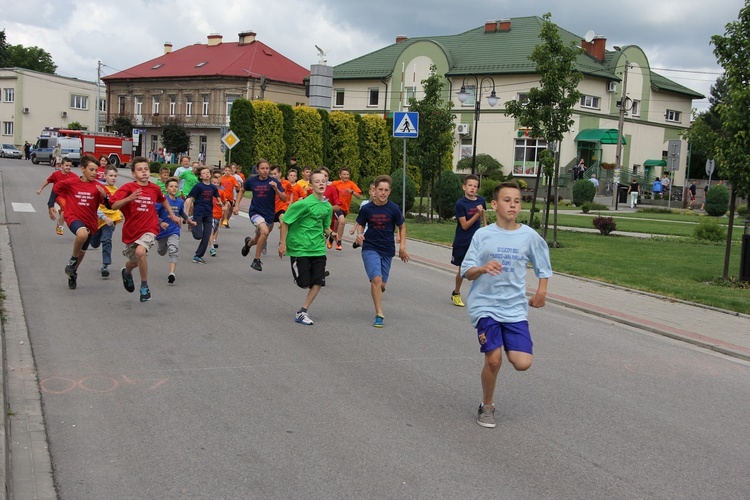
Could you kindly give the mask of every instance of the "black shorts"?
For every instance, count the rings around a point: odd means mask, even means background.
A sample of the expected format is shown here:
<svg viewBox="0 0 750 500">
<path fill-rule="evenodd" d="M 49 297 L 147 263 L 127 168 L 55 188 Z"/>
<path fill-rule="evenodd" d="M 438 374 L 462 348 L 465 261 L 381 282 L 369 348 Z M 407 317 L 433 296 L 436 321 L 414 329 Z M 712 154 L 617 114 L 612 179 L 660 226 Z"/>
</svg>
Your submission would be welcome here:
<svg viewBox="0 0 750 500">
<path fill-rule="evenodd" d="M 296 284 L 301 288 L 309 288 L 314 285 L 325 286 L 326 260 L 326 255 L 313 257 L 290 257 L 292 273 Z"/>
<path fill-rule="evenodd" d="M 280 218 L 285 212 L 285 210 L 280 210 L 274 214 L 274 222 L 281 222 Z"/>
<path fill-rule="evenodd" d="M 342 210 L 339 210 L 335 212 L 334 213 L 335 218 L 341 217 L 343 216 L 344 218 L 347 214 Z"/>
<path fill-rule="evenodd" d="M 452 249 L 452 254 L 451 263 L 456 266 L 460 267 L 461 266 L 467 252 L 470 246 L 454 246 Z"/>
</svg>

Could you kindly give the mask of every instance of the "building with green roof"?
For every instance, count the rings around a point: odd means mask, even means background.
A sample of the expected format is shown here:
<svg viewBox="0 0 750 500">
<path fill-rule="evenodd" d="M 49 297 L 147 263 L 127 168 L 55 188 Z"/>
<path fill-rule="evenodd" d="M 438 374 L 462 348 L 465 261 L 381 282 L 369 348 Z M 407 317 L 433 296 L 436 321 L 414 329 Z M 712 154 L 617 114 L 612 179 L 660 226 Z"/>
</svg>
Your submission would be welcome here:
<svg viewBox="0 0 750 500">
<path fill-rule="evenodd" d="M 361 113 L 375 113 L 387 116 L 395 111 L 408 110 L 409 97 L 421 98 L 422 87 L 420 82 L 429 76 L 432 64 L 445 79 L 445 98 L 453 101 L 456 118 L 456 146 L 454 152 L 454 165 L 462 157 L 471 156 L 474 130 L 475 75 L 481 82 L 484 76 L 490 76 L 499 99 L 496 107 L 490 107 L 486 99 L 492 89 L 491 81 L 487 78 L 480 92 L 481 114 L 478 127 L 477 152 L 492 155 L 517 177 L 533 177 L 536 173 L 538 152 L 546 147 L 545 139 L 531 137 L 513 118 L 504 114 L 506 101 L 523 99 L 528 89 L 540 85 L 534 62 L 528 58 L 538 43 L 543 20 L 536 16 L 489 21 L 480 27 L 459 34 L 413 38 L 398 36 L 394 44 L 336 66 L 333 72 L 333 109 Z M 595 36 L 589 43 L 580 36 L 558 27 L 561 38 L 567 43 L 573 42 L 583 49 L 576 62 L 576 70 L 585 75 L 578 88 L 583 96 L 574 113 L 575 124 L 561 144 L 561 163 L 570 167 L 581 158 L 597 172 L 602 163 L 614 163 L 622 85 L 626 60 L 629 64 L 628 73 L 622 163 L 627 175 L 652 176 L 660 174 L 654 169 L 666 157 L 670 140 L 681 140 L 680 169 L 675 180 L 682 182 L 686 168 L 687 148 L 679 133 L 690 125 L 692 100 L 704 96 L 652 71 L 645 52 L 635 44 L 607 51 L 605 37 Z M 463 104 L 458 100 L 457 94 L 464 83 L 469 96 Z"/>
</svg>

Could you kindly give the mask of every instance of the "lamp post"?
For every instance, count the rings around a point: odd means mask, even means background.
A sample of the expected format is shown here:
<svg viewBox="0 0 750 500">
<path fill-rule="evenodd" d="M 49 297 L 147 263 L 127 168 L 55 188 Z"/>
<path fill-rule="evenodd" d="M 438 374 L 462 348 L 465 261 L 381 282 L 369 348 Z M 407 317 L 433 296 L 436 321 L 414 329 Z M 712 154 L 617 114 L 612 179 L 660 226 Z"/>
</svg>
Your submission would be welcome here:
<svg viewBox="0 0 750 500">
<path fill-rule="evenodd" d="M 477 76 L 472 74 L 464 77 L 462 83 L 461 89 L 457 94 L 459 101 L 463 104 L 467 99 L 469 95 L 466 91 L 466 78 L 473 78 L 475 83 L 475 98 L 473 139 L 472 160 L 471 173 L 476 174 L 476 150 L 478 131 L 478 124 L 480 112 L 480 105 L 483 89 L 485 83 L 492 86 L 490 95 L 487 100 L 488 104 L 493 107 L 497 104 L 498 98 L 496 95 L 494 79 L 490 76 L 482 77 L 480 81 Z"/>
<path fill-rule="evenodd" d="M 625 59 L 625 64 L 624 73 L 620 103 L 616 152 L 616 169 L 621 171 L 622 141 L 623 137 L 624 119 L 626 108 L 626 101 L 627 81 L 629 65 L 629 60 L 622 50 L 621 46 L 614 46 L 615 50 L 620 52 Z M 615 209 L 617 209 L 617 202 L 619 195 L 619 177 L 615 183 L 615 188 L 612 193 L 615 197 Z"/>
</svg>

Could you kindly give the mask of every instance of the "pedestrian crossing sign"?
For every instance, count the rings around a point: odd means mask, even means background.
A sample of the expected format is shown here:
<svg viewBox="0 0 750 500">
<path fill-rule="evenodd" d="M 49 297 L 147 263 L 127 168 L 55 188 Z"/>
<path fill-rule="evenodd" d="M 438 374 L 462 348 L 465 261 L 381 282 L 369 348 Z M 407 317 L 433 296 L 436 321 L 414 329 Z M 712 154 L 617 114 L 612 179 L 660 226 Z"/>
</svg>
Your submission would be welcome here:
<svg viewBox="0 0 750 500">
<path fill-rule="evenodd" d="M 418 138 L 419 118 L 419 114 L 416 112 L 394 112 L 393 131 L 393 137 L 398 138 Z"/>
</svg>

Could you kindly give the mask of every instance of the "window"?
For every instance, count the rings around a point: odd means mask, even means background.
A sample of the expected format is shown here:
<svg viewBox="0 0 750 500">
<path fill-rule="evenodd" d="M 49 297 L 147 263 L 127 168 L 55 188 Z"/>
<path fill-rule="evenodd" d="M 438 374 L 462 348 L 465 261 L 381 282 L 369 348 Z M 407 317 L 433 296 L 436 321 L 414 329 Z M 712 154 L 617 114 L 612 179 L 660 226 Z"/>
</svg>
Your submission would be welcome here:
<svg viewBox="0 0 750 500">
<path fill-rule="evenodd" d="M 155 116 L 159 114 L 160 106 L 160 99 L 157 95 L 152 98 L 152 112 Z"/>
<path fill-rule="evenodd" d="M 192 115 L 193 97 L 192 95 L 189 95 L 185 96 L 186 101 L 185 106 L 185 115 L 189 117 L 190 116 Z"/>
<path fill-rule="evenodd" d="M 104 98 L 100 98 L 99 101 L 99 105 L 98 107 L 99 111 L 104 112 L 106 112 L 106 99 Z"/>
<path fill-rule="evenodd" d="M 204 95 L 203 97 L 202 95 L 202 115 L 204 116 L 208 116 L 209 112 L 209 97 L 208 95 Z"/>
<path fill-rule="evenodd" d="M 580 103 L 581 107 L 588 108 L 596 109 L 600 109 L 600 97 L 585 95 L 581 97 Z"/>
<path fill-rule="evenodd" d="M 119 114 L 125 114 L 126 104 L 126 96 L 118 96 L 118 106 Z"/>
<path fill-rule="evenodd" d="M 227 96 L 226 97 L 226 116 L 229 117 L 233 103 L 239 96 L 233 96 L 229 95 Z"/>
<path fill-rule="evenodd" d="M 175 116 L 176 108 L 176 96 L 170 96 L 169 99 L 170 99 L 169 106 L 169 115 L 171 116 Z"/>
<path fill-rule="evenodd" d="M 151 151 L 157 151 L 158 147 L 158 135 L 151 135 Z"/>
<path fill-rule="evenodd" d="M 476 86 L 465 86 L 464 89 L 467 95 L 466 100 L 460 105 L 465 106 L 475 106 Z"/>
<path fill-rule="evenodd" d="M 335 89 L 334 92 L 334 106 L 336 107 L 340 107 L 344 106 L 344 89 Z"/>
<path fill-rule="evenodd" d="M 518 92 L 516 100 L 519 102 L 524 105 L 528 104 L 529 100 L 528 95 L 528 93 L 522 92 Z"/>
<path fill-rule="evenodd" d="M 681 112 L 673 110 L 666 110 L 665 115 L 666 121 L 675 122 L 680 122 L 681 114 Z"/>
<path fill-rule="evenodd" d="M 135 96 L 134 105 L 134 114 L 137 115 L 142 115 L 143 100 L 142 96 Z"/>
<path fill-rule="evenodd" d="M 378 106 L 379 102 L 379 89 L 377 88 L 370 88 L 368 92 L 368 106 Z"/>
<path fill-rule="evenodd" d="M 198 68 L 202 67 L 207 64 L 207 61 L 203 61 L 205 62 L 201 62 L 195 65 L 196 68 Z"/>
<path fill-rule="evenodd" d="M 536 171 L 538 167 L 538 158 L 541 151 L 547 148 L 547 144 L 545 140 L 541 139 L 524 138 L 515 140 L 515 148 L 513 172 L 514 175 L 536 175 Z"/>
<path fill-rule="evenodd" d="M 5 88 L 3 94 L 3 102 L 14 102 L 14 97 L 15 89 L 13 88 Z"/>
<path fill-rule="evenodd" d="M 70 107 L 74 109 L 80 109 L 84 110 L 88 109 L 88 96 L 76 95 L 71 95 L 70 103 Z"/>
<path fill-rule="evenodd" d="M 640 105 L 641 101 L 639 100 L 634 100 L 632 101 L 631 110 L 631 115 L 635 117 L 640 116 Z"/>
<path fill-rule="evenodd" d="M 406 87 L 406 100 L 405 98 L 404 106 L 408 106 L 409 102 L 411 98 L 416 98 L 416 87 L 411 86 L 413 87 Z"/>
<path fill-rule="evenodd" d="M 9 122 L 5 121 L 7 122 L 3 122 L 3 135 L 8 136 L 12 136 L 14 133 L 14 122 Z"/>
</svg>

